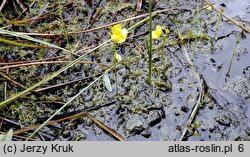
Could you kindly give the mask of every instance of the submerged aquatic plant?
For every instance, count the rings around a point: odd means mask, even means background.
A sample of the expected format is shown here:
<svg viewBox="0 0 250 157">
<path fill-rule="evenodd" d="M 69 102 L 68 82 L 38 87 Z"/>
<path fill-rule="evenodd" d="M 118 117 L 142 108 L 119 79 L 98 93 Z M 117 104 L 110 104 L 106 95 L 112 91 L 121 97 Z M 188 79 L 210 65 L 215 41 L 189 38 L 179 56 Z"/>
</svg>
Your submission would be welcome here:
<svg viewBox="0 0 250 157">
<path fill-rule="evenodd" d="M 111 38 L 115 43 L 121 43 L 125 41 L 127 37 L 128 32 L 126 28 L 122 28 L 122 25 L 120 24 L 116 24 L 118 25 L 114 25 L 111 30 L 112 31 Z"/>
</svg>

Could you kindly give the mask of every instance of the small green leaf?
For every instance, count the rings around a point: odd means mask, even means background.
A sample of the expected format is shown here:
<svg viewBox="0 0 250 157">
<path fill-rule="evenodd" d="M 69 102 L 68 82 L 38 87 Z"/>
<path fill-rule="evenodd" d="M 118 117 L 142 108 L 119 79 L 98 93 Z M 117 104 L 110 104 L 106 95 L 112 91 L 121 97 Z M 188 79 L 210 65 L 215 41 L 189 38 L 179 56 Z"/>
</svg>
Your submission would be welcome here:
<svg viewBox="0 0 250 157">
<path fill-rule="evenodd" d="M 12 139 L 13 133 L 13 129 L 10 129 L 6 135 L 0 135 L 0 141 L 11 141 Z"/>
<path fill-rule="evenodd" d="M 103 77 L 103 83 L 108 91 L 111 92 L 113 91 L 112 88 L 110 79 L 108 75 L 109 74 L 105 74 Z"/>
<path fill-rule="evenodd" d="M 165 35 L 166 33 L 168 35 L 170 32 L 171 31 L 167 28 L 165 31 Z"/>
<path fill-rule="evenodd" d="M 198 129 L 200 125 L 200 121 L 198 120 L 194 122 L 193 126 L 196 131 Z"/>
</svg>

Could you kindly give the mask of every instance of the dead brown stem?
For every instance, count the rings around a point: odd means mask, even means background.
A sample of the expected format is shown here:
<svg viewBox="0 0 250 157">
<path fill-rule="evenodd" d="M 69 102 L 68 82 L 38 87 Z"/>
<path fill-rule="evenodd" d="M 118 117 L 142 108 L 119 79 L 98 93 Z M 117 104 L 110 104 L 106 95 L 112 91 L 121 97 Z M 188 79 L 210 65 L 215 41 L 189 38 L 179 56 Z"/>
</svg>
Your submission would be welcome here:
<svg viewBox="0 0 250 157">
<path fill-rule="evenodd" d="M 90 115 L 91 114 L 86 113 L 86 116 L 92 120 L 94 122 L 100 127 L 116 138 L 121 141 L 125 141 L 125 139 L 120 135 L 110 128 L 106 126 L 98 120 Z"/>
<path fill-rule="evenodd" d="M 72 61 L 48 61 L 44 62 L 34 62 L 32 63 L 18 64 L 5 66 L 0 68 L 0 70 L 2 70 L 14 68 L 28 66 L 36 65 L 47 64 L 57 64 L 59 63 L 68 64 Z M 109 67 L 111 66 L 100 63 L 97 63 L 89 61 L 81 61 L 77 63 L 80 64 L 91 64 L 98 65 L 104 67 L 111 68 Z"/>
</svg>

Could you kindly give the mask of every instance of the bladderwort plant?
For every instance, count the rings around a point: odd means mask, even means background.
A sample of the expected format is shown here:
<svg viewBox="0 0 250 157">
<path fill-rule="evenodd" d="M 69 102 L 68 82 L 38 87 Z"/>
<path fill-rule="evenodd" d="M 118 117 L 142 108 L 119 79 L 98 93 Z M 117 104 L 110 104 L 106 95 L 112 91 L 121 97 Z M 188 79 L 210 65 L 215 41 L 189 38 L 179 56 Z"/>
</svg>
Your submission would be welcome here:
<svg viewBox="0 0 250 157">
<path fill-rule="evenodd" d="M 146 38 L 146 47 L 148 51 L 149 64 L 148 67 L 148 77 L 147 81 L 149 85 L 150 84 L 151 86 L 152 82 L 152 40 L 158 39 L 162 34 L 163 32 L 162 27 L 159 25 L 157 25 L 155 30 L 154 31 L 150 31 L 150 38 L 149 40 L 150 44 L 148 44 L 148 40 Z M 164 43 L 165 45 L 165 42 Z"/>
<path fill-rule="evenodd" d="M 112 60 L 112 65 L 116 65 L 117 63 L 121 61 L 121 55 L 116 52 L 117 44 L 123 43 L 126 39 L 128 34 L 128 30 L 126 28 L 122 28 L 122 25 L 120 24 L 116 24 L 118 25 L 114 25 L 111 29 L 112 35 L 111 33 L 111 38 L 114 43 L 113 49 L 114 47 L 114 52 Z M 114 71 L 115 79 L 116 89 L 116 93 L 118 96 L 118 87 L 117 70 L 115 66 Z"/>
<path fill-rule="evenodd" d="M 148 58 L 149 62 L 148 67 L 148 74 L 147 83 L 151 85 L 152 83 L 152 49 L 153 45 L 152 43 L 153 41 L 151 40 L 159 38 L 163 32 L 162 27 L 158 25 L 157 25 L 155 30 L 153 32 L 152 29 L 152 0 L 149 0 L 149 18 L 150 30 L 149 45 L 147 39 L 146 41 L 146 47 L 148 51 Z M 164 47 L 163 49 L 163 53 L 162 51 L 163 58 L 162 60 L 164 64 Z M 163 46 L 166 44 L 166 38 L 165 36 Z M 169 34 L 169 30 L 167 28 L 166 34 Z"/>
</svg>

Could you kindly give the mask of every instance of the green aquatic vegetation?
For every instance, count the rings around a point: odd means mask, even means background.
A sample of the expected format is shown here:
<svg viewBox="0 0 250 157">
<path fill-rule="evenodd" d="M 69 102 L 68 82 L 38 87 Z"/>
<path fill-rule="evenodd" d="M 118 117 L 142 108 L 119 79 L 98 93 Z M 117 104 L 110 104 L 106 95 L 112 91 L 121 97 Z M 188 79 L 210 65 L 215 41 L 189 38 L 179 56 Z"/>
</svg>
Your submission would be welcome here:
<svg viewBox="0 0 250 157">
<path fill-rule="evenodd" d="M 156 80 L 155 82 L 154 80 L 155 85 L 161 90 L 167 92 L 173 91 L 172 90 L 172 83 L 160 80 Z"/>
<path fill-rule="evenodd" d="M 107 2 L 105 8 L 103 9 L 103 13 L 112 12 L 110 13 L 114 14 L 123 10 L 128 9 L 133 9 L 134 7 L 132 3 L 125 3 L 110 1 L 111 2 Z"/>
<path fill-rule="evenodd" d="M 209 38 L 210 37 L 206 34 L 202 32 L 198 31 L 189 30 L 187 31 L 182 35 L 180 36 L 179 34 L 178 37 L 181 42 L 185 41 L 189 41 L 193 40 L 200 39 L 208 40 Z"/>
<path fill-rule="evenodd" d="M 200 121 L 198 120 L 194 122 L 193 127 L 196 131 L 200 126 Z"/>
<path fill-rule="evenodd" d="M 67 42 L 68 47 L 70 47 L 70 46 L 69 43 L 70 45 L 68 35 L 66 28 L 66 24 L 65 24 L 63 16 L 62 17 L 63 12 L 63 8 L 61 4 L 61 0 L 58 0 L 59 10 L 59 16 L 61 20 L 61 23 L 63 28 L 62 29 L 64 32 L 64 36 Z"/>
<path fill-rule="evenodd" d="M 226 76 L 229 76 L 229 74 L 231 70 L 233 62 L 234 57 L 237 51 L 237 47 L 240 42 L 240 39 L 237 39 L 236 42 L 233 53 L 231 58 L 230 63 L 228 70 L 226 74 Z"/>
</svg>

